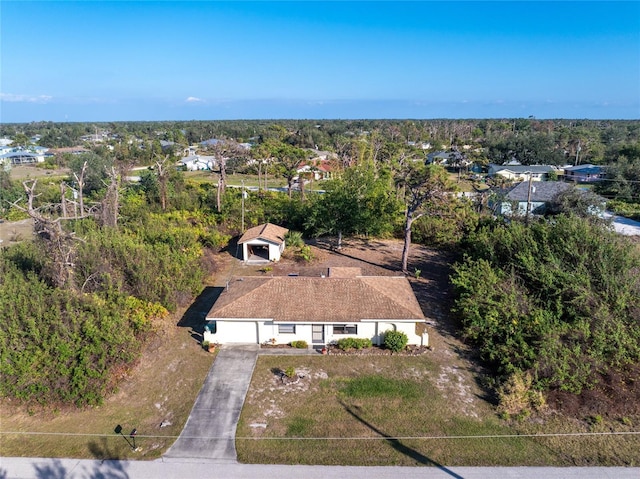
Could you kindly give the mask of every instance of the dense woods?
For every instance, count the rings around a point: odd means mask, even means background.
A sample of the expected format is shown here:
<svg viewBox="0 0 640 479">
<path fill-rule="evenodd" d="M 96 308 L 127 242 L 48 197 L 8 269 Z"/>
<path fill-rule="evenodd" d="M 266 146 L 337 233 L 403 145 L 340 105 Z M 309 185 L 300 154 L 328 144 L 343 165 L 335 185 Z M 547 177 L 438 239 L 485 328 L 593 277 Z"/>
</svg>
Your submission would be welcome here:
<svg viewBox="0 0 640 479">
<path fill-rule="evenodd" d="M 222 248 L 245 228 L 270 220 L 311 237 L 330 235 L 339 238 L 349 235 L 405 238 L 407 250 L 402 269 L 411 273 L 410 241 L 451 250 L 460 256 L 451 279 L 456 298 L 453 310 L 459 321 L 461 335 L 478 349 L 479 357 L 495 374 L 494 388 L 520 379 L 537 392 L 559 389 L 576 394 L 595 385 L 610 368 L 623 372 L 640 359 L 640 264 L 637 247 L 612 233 L 605 222 L 571 215 L 579 208 L 571 197 L 531 224 L 496 219 L 490 206 L 491 191 L 471 199 L 456 194 L 471 162 L 480 167 L 515 160 L 523 164 L 571 165 L 589 163 L 607 165 L 606 179 L 592 189 L 631 217 L 640 212 L 640 121 L 535 120 L 531 118 L 504 120 L 146 122 L 89 124 L 38 123 L 0 126 L 0 135 L 23 140 L 41 134 L 38 144 L 49 147 L 85 146 L 81 155 L 59 154 L 43 166 L 70 168 L 70 175 L 56 182 L 31 183 L 33 212 L 26 207 L 28 189 L 0 168 L 0 217 L 12 219 L 36 213 L 61 229 L 42 229 L 35 239 L 0 251 L 0 395 L 29 402 L 99 404 L 137 357 L 146 338 L 154 332 L 155 320 L 187 304 L 201 289 L 208 270 L 208 253 Z M 174 168 L 173 155 L 197 143 L 199 152 L 221 159 L 213 170 L 196 177 Z M 332 177 L 304 187 L 304 179 L 314 179 L 313 173 L 297 173 L 296 167 L 320 151 L 331 152 Z M 258 188 L 243 192 L 248 208 L 242 209 L 243 190 L 228 187 L 228 176 L 237 173 L 258 176 Z M 457 162 L 445 167 L 425 164 L 428 152 L 453 151 Z M 139 183 L 123 181 L 132 166 L 142 167 Z M 268 191 L 267 182 L 276 179 L 286 186 L 284 191 Z M 58 231 L 59 241 L 53 245 L 50 231 Z M 214 138 L 224 143 L 199 144 Z M 238 147 L 250 142 L 250 152 Z M 60 257 L 53 246 L 65 249 Z"/>
</svg>

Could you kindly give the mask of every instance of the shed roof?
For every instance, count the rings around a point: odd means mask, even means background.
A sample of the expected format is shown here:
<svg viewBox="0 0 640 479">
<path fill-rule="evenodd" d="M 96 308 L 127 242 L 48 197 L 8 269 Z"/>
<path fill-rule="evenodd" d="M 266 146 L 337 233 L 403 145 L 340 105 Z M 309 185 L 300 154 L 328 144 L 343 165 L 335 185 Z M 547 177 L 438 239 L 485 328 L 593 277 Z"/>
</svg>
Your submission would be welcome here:
<svg viewBox="0 0 640 479">
<path fill-rule="evenodd" d="M 283 243 L 285 236 L 289 230 L 283 227 L 269 223 L 265 223 L 249 229 L 245 232 L 237 243 L 242 244 L 255 239 L 262 239 L 279 245 Z"/>
<path fill-rule="evenodd" d="M 222 293 L 208 314 L 207 318 L 241 319 L 248 318 L 268 318 L 278 322 L 308 322 L 351 323 L 366 320 L 425 320 L 424 316 L 408 281 L 405 277 L 374 276 L 349 278 L 315 277 L 254 277 L 236 278 L 229 283 L 229 288 Z"/>
</svg>

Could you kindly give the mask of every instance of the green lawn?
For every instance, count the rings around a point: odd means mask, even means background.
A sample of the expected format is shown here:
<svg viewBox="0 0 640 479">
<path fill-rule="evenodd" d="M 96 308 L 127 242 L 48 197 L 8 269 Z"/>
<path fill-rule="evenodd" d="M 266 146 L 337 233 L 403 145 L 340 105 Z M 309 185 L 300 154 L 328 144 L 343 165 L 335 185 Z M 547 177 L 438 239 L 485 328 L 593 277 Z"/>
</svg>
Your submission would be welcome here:
<svg viewBox="0 0 640 479">
<path fill-rule="evenodd" d="M 236 186 L 241 186 L 243 180 L 245 187 L 258 187 L 258 175 L 238 174 L 227 174 L 227 185 Z M 208 171 L 189 171 L 184 173 L 187 178 L 202 182 L 218 183 L 218 174 Z M 273 176 L 269 176 L 267 180 L 267 185 L 269 188 L 276 187 L 286 187 L 287 184 L 285 179 L 281 178 L 277 178 Z"/>
<path fill-rule="evenodd" d="M 551 429 L 528 422 L 511 424 L 498 418 L 491 406 L 463 383 L 459 374 L 449 375 L 427 355 L 417 357 L 381 356 L 259 357 L 238 428 L 236 444 L 240 462 L 260 463 L 371 465 L 534 465 L 613 464 L 620 465 L 639 464 L 640 438 L 629 436 L 532 438 L 528 437 L 488 437 L 567 430 L 565 422 L 549 423 Z M 296 384 L 283 384 L 273 372 L 292 366 L 306 375 Z"/>
</svg>

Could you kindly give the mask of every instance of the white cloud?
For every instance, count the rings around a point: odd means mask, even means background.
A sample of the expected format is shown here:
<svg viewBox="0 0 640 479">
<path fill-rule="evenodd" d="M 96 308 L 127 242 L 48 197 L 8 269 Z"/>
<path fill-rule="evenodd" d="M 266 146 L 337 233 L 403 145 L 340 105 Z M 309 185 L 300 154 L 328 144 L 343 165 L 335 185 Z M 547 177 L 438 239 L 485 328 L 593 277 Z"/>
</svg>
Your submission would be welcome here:
<svg viewBox="0 0 640 479">
<path fill-rule="evenodd" d="M 18 94 L 4 93 L 0 93 L 0 101 L 9 102 L 35 103 L 47 103 L 52 100 L 53 97 L 48 95 L 37 95 L 39 96 L 31 95 Z"/>
<path fill-rule="evenodd" d="M 204 102 L 204 100 L 197 97 L 189 96 L 185 101 L 188 103 L 193 103 Z"/>
</svg>

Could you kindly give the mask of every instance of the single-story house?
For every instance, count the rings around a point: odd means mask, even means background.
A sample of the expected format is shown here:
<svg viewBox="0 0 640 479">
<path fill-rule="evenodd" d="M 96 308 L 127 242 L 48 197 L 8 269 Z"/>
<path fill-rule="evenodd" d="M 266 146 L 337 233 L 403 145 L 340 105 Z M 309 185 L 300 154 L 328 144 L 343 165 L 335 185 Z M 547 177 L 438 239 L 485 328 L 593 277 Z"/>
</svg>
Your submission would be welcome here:
<svg viewBox="0 0 640 479">
<path fill-rule="evenodd" d="M 544 181 L 548 179 L 549 173 L 553 171 L 559 173 L 558 169 L 553 166 L 547 165 L 505 165 L 489 164 L 488 176 L 501 176 L 509 180 L 516 181 L 529 181 L 530 176 L 533 181 Z"/>
<path fill-rule="evenodd" d="M 299 164 L 297 170 L 298 175 L 312 172 L 315 180 L 326 180 L 331 178 L 332 168 L 331 164 L 328 160 L 313 159 L 304 161 Z"/>
<path fill-rule="evenodd" d="M 5 162 L 8 161 L 14 165 L 26 164 L 41 163 L 45 161 L 45 155 L 49 148 L 39 147 L 34 147 L 28 149 L 18 148 L 12 149 L 12 150 L 1 155 L 0 156 Z"/>
<path fill-rule="evenodd" d="M 285 344 L 298 340 L 305 340 L 311 347 L 325 345 L 346 337 L 368 338 L 375 344 L 383 344 L 384 333 L 390 329 L 406 333 L 410 344 L 429 345 L 425 318 L 408 280 L 404 277 L 378 276 L 359 276 L 360 268 L 330 268 L 328 275 L 316 276 L 245 277 L 232 279 L 207 315 L 204 336 L 205 341 L 221 343 L 262 343 Z"/>
<path fill-rule="evenodd" d="M 278 261 L 285 247 L 285 239 L 288 229 L 269 223 L 265 223 L 249 229 L 242 235 L 237 244 L 242 247 L 242 260 L 247 262 L 264 261 Z"/>
<path fill-rule="evenodd" d="M 426 164 L 432 164 L 447 165 L 452 162 L 454 158 L 452 152 L 438 151 L 427 154 Z"/>
<path fill-rule="evenodd" d="M 213 169 L 216 163 L 215 161 L 215 157 L 211 156 L 195 155 L 184 157 L 178 163 L 188 171 L 211 170 Z"/>
<path fill-rule="evenodd" d="M 557 196 L 573 187 L 567 183 L 559 182 L 537 182 L 531 185 L 531 193 L 529 197 L 529 181 L 523 181 L 509 191 L 499 205 L 499 213 L 506 216 L 514 214 L 524 216 L 527 214 L 527 204 L 530 203 L 529 214 L 544 214 L 547 206 L 555 200 Z"/>
<path fill-rule="evenodd" d="M 590 164 L 586 164 L 565 168 L 564 170 L 565 176 L 565 180 L 579 183 L 596 182 L 604 179 L 605 173 L 604 167 Z"/>
</svg>

